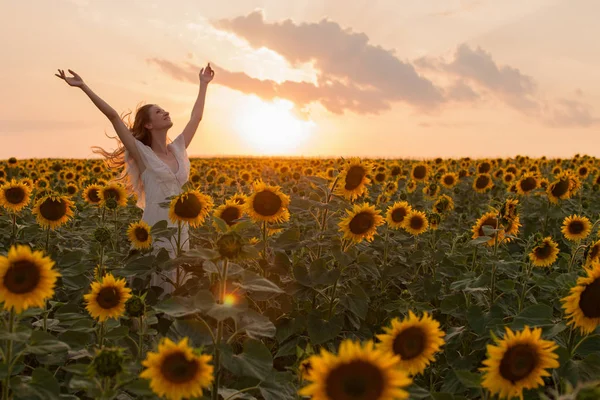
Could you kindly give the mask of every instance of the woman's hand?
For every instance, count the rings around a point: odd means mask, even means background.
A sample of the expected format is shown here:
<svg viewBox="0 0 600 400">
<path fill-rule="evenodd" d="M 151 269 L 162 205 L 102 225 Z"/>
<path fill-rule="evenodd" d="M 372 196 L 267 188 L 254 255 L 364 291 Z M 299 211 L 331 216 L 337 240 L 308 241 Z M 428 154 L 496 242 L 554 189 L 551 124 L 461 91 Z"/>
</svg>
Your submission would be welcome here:
<svg viewBox="0 0 600 400">
<path fill-rule="evenodd" d="M 56 74 L 54 75 L 66 81 L 70 86 L 81 87 L 85 84 L 83 80 L 78 74 L 73 71 L 69 69 L 67 70 L 74 76 L 72 77 L 66 77 L 64 71 L 59 69 L 57 70 L 61 73 L 60 74 Z"/>
<path fill-rule="evenodd" d="M 207 84 L 212 80 L 214 76 L 214 72 L 211 68 L 209 62 L 206 68 L 202 68 L 199 75 L 200 79 L 200 82 L 203 83 Z"/>
</svg>

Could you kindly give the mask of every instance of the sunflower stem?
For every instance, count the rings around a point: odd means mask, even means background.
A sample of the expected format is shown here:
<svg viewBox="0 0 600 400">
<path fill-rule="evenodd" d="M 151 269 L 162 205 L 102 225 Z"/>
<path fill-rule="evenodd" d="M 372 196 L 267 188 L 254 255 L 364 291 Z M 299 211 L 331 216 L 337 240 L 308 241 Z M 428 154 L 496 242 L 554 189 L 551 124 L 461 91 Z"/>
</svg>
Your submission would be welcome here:
<svg viewBox="0 0 600 400">
<path fill-rule="evenodd" d="M 138 335 L 138 360 L 142 360 L 144 356 L 143 347 L 144 324 L 143 315 L 142 315 L 138 317 L 139 319 L 139 330 L 140 328 Z"/>
<path fill-rule="evenodd" d="M 217 324 L 217 334 L 215 346 L 215 355 L 214 360 L 215 360 L 213 388 L 212 391 L 212 400 L 218 400 L 218 390 L 220 382 L 221 369 L 220 362 L 220 345 L 222 340 L 223 332 L 223 321 L 219 321 Z M 225 293 L 226 289 L 227 278 L 228 268 L 228 260 L 224 258 L 223 263 L 223 271 L 220 284 L 219 291 L 219 297 L 218 301 L 220 305 L 224 304 Z"/>
<path fill-rule="evenodd" d="M 9 320 L 8 324 L 9 330 L 9 334 L 11 334 L 11 338 L 7 342 L 6 356 L 5 361 L 8 368 L 7 375 L 4 382 L 2 399 L 4 400 L 9 398 L 9 384 L 12 368 L 12 348 L 13 346 L 12 333 L 14 333 L 14 326 L 15 312 L 14 307 L 11 307 L 9 315 Z"/>
<path fill-rule="evenodd" d="M 47 319 L 48 315 L 47 304 L 47 300 L 44 300 L 44 304 L 43 319 L 43 328 L 44 332 L 47 332 Z"/>
<path fill-rule="evenodd" d="M 343 272 L 343 269 L 336 279 L 333 286 L 331 295 L 330 300 L 328 316 L 328 321 L 330 320 L 332 315 L 333 309 L 333 303 L 334 305 L 336 291 L 339 279 Z"/>
<path fill-rule="evenodd" d="M 99 348 L 101 348 L 103 347 L 104 335 L 104 322 L 100 322 L 98 325 L 98 331 L 99 329 L 98 338 L 98 342 Z"/>
<path fill-rule="evenodd" d="M 325 230 L 327 224 L 328 208 L 325 208 L 322 219 L 320 228 L 319 240 L 319 244 L 317 252 L 317 256 L 316 259 L 319 259 L 321 257 L 322 245 L 322 236 Z M 329 204 L 336 185 L 339 178 L 339 174 L 335 179 L 330 190 L 329 191 L 326 196 L 326 200 L 325 204 Z"/>
<path fill-rule="evenodd" d="M 14 244 L 16 241 L 16 213 L 12 213 L 11 211 L 12 225 L 11 244 Z"/>
<path fill-rule="evenodd" d="M 494 239 L 494 248 L 493 257 L 494 263 L 492 269 L 491 285 L 490 296 L 490 310 L 494 302 L 496 283 L 496 275 L 498 259 L 497 255 L 499 242 L 498 238 L 499 234 L 498 229 L 500 224 L 497 224 L 496 227 L 497 231 L 495 232 Z"/>
<path fill-rule="evenodd" d="M 571 357 L 573 357 L 576 351 L 581 344 L 588 339 L 592 338 L 596 338 L 600 337 L 600 335 L 599 334 L 595 334 L 593 335 L 587 335 L 585 336 L 575 345 L 570 353 Z"/>
<path fill-rule="evenodd" d="M 49 245 L 50 228 L 49 225 L 46 229 L 46 234 L 45 249 L 46 253 L 48 253 Z"/>
</svg>

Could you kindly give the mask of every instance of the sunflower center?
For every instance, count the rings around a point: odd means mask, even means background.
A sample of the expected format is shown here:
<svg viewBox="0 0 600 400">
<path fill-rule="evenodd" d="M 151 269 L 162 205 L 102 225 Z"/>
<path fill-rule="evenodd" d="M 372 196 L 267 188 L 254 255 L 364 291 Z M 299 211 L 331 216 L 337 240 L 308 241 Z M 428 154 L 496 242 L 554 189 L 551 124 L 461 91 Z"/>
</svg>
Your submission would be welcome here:
<svg viewBox="0 0 600 400">
<path fill-rule="evenodd" d="M 413 173 L 413 177 L 416 179 L 424 179 L 426 175 L 426 167 L 422 166 L 418 166 L 414 168 Z"/>
<path fill-rule="evenodd" d="M 174 213 L 178 216 L 184 218 L 196 218 L 200 213 L 202 209 L 202 205 L 197 196 L 193 195 L 188 195 L 184 198 L 180 198 L 175 204 L 174 209 Z"/>
<path fill-rule="evenodd" d="M 493 229 L 497 229 L 498 225 L 498 221 L 497 219 L 492 217 L 493 218 L 487 218 L 481 225 L 478 232 L 479 236 L 485 236 L 485 234 L 483 230 L 483 226 L 486 225 L 492 228 Z M 494 233 L 490 236 L 493 238 L 495 237 L 495 233 Z"/>
<path fill-rule="evenodd" d="M 424 219 L 419 216 L 414 216 L 410 219 L 409 223 L 411 228 L 415 230 L 419 230 L 423 227 L 424 223 Z"/>
<path fill-rule="evenodd" d="M 329 399 L 336 400 L 364 400 L 379 399 L 384 390 L 384 378 L 382 373 L 379 368 L 368 362 L 360 360 L 356 360 L 345 364 L 342 364 L 333 369 L 327 377 L 325 383 L 325 391 Z"/>
<path fill-rule="evenodd" d="M 476 181 L 476 186 L 478 189 L 482 189 L 488 186 L 490 180 L 488 176 L 484 175 L 481 176 L 479 176 Z"/>
<path fill-rule="evenodd" d="M 114 287 L 103 287 L 99 292 L 96 299 L 99 306 L 104 309 L 111 309 L 119 305 L 121 297 L 118 289 Z"/>
<path fill-rule="evenodd" d="M 89 199 L 94 203 L 100 202 L 99 192 L 97 188 L 94 188 L 89 190 L 88 195 Z"/>
<path fill-rule="evenodd" d="M 581 294 L 579 302 L 579 306 L 583 313 L 587 318 L 600 318 L 600 278 L 596 278 L 591 284 L 587 285 L 585 289 Z"/>
<path fill-rule="evenodd" d="M 567 180 L 559 180 L 558 182 L 552 185 L 551 192 L 554 197 L 560 197 L 564 195 L 568 192 L 569 188 L 569 181 Z"/>
<path fill-rule="evenodd" d="M 104 195 L 105 199 L 112 198 L 113 198 L 118 201 L 120 200 L 120 195 L 119 191 L 113 188 L 106 188 L 104 191 Z"/>
<path fill-rule="evenodd" d="M 544 259 L 548 258 L 551 254 L 552 248 L 549 244 L 545 243 L 540 246 L 536 247 L 534 251 L 535 254 L 538 259 Z"/>
<path fill-rule="evenodd" d="M 528 177 L 522 180 L 521 179 L 520 185 L 521 189 L 525 192 L 527 192 L 531 191 L 537 187 L 537 182 L 535 178 L 531 177 Z"/>
<path fill-rule="evenodd" d="M 529 376 L 529 375 L 536 367 L 538 363 L 538 355 L 534 348 L 527 344 L 519 344 L 508 349 L 501 360 L 499 370 L 502 377 L 514 383 Z"/>
<path fill-rule="evenodd" d="M 77 190 L 78 189 L 74 186 L 68 186 L 67 189 L 67 193 L 71 195 L 75 194 Z"/>
<path fill-rule="evenodd" d="M 12 204 L 19 204 L 24 200 L 25 196 L 25 191 L 20 187 L 12 187 L 5 190 L 5 196 L 8 202 Z"/>
<path fill-rule="evenodd" d="M 598 256 L 600 252 L 600 245 L 593 245 L 591 249 L 589 254 L 589 258 L 592 259 L 596 259 Z"/>
<path fill-rule="evenodd" d="M 136 227 L 134 231 L 134 234 L 136 238 L 139 242 L 145 242 L 148 240 L 149 236 L 148 232 L 145 228 L 141 227 Z"/>
<path fill-rule="evenodd" d="M 454 178 L 451 176 L 446 176 L 444 179 L 444 183 L 447 185 L 452 185 L 454 182 Z"/>
<path fill-rule="evenodd" d="M 196 376 L 199 368 L 198 362 L 195 360 L 188 360 L 182 352 L 176 352 L 165 357 L 161 365 L 161 373 L 169 382 L 179 384 L 189 382 Z"/>
<path fill-rule="evenodd" d="M 374 224 L 374 219 L 372 214 L 367 212 L 360 212 L 353 217 L 349 224 L 350 231 L 354 234 L 358 234 L 358 235 L 366 233 Z"/>
<path fill-rule="evenodd" d="M 378 182 L 383 182 L 385 179 L 385 174 L 383 173 L 378 173 L 377 175 L 376 173 L 375 180 Z"/>
<path fill-rule="evenodd" d="M 3 283 L 7 290 L 13 293 L 18 294 L 28 293 L 32 291 L 37 287 L 41 277 L 39 267 L 33 262 L 26 260 L 20 260 L 12 263 L 5 274 Z"/>
<path fill-rule="evenodd" d="M 280 197 L 276 194 L 271 191 L 267 190 L 263 190 L 255 195 L 253 202 L 253 207 L 254 211 L 263 216 L 270 216 L 275 215 L 279 211 L 282 206 L 282 201 Z"/>
<path fill-rule="evenodd" d="M 568 228 L 569 233 L 574 234 L 579 234 L 583 232 L 585 228 L 583 222 L 577 220 L 569 223 Z"/>
<path fill-rule="evenodd" d="M 40 206 L 40 213 L 46 220 L 55 221 L 60 219 L 66 215 L 67 209 L 67 204 L 59 199 L 57 200 L 51 198 L 47 198 Z"/>
<path fill-rule="evenodd" d="M 393 210 L 391 216 L 393 221 L 397 223 L 402 222 L 407 214 L 407 210 L 403 207 L 400 207 Z"/>
<path fill-rule="evenodd" d="M 402 360 L 409 360 L 421 355 L 425 347 L 425 335 L 421 328 L 415 327 L 411 327 L 406 329 L 397 335 L 393 343 L 393 349 L 394 353 L 400 355 Z"/>
<path fill-rule="evenodd" d="M 238 207 L 228 207 L 223 210 L 223 211 L 220 216 L 220 218 L 224 220 L 229 226 L 233 225 L 234 223 L 233 221 L 239 218 L 240 218 L 240 214 L 239 209 Z"/>
<path fill-rule="evenodd" d="M 348 169 L 345 180 L 345 190 L 353 190 L 359 187 L 361 184 L 366 172 L 364 168 L 360 166 L 353 166 Z"/>
</svg>

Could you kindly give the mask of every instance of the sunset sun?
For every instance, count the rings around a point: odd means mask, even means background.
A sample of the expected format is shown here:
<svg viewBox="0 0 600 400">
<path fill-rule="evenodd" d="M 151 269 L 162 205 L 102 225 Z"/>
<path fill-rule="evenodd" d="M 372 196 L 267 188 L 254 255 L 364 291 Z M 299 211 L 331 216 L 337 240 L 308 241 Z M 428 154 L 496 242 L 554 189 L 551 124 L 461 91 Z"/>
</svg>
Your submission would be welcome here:
<svg viewBox="0 0 600 400">
<path fill-rule="evenodd" d="M 301 143 L 309 137 L 315 125 L 313 121 L 304 121 L 295 116 L 293 111 L 294 103 L 284 100 L 278 100 L 268 103 L 254 97 L 249 97 L 247 103 L 243 108 L 236 112 L 234 124 L 237 131 L 253 150 L 263 154 L 285 154 L 294 152 Z"/>
</svg>

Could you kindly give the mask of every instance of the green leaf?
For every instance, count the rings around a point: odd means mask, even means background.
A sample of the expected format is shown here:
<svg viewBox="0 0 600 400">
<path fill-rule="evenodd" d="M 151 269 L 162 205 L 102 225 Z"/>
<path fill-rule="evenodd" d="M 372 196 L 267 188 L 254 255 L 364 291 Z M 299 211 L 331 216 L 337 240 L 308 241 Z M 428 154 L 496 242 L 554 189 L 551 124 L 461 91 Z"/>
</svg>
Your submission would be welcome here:
<svg viewBox="0 0 600 400">
<path fill-rule="evenodd" d="M 459 380 L 465 387 L 470 388 L 481 388 L 481 377 L 479 374 L 471 372 L 467 370 L 455 370 L 454 372 Z"/>
<path fill-rule="evenodd" d="M 122 338 L 128 335 L 130 329 L 126 326 L 119 326 L 107 332 L 105 338 L 111 340 L 117 340 Z"/>
<path fill-rule="evenodd" d="M 272 373 L 260 384 L 259 389 L 264 400 L 296 400 L 296 389 L 292 382 L 293 378 L 289 372 L 272 371 Z"/>
<path fill-rule="evenodd" d="M 514 318 L 513 322 L 510 327 L 513 329 L 522 329 L 526 325 L 530 327 L 540 326 L 541 325 L 552 324 L 552 320 L 553 308 L 545 304 L 536 304 L 530 306 L 526 308 Z"/>
<path fill-rule="evenodd" d="M 293 274 L 296 281 L 302 285 L 309 287 L 313 287 L 313 283 L 309 275 L 308 270 L 306 266 L 301 264 L 296 264 L 293 268 Z"/>
<path fill-rule="evenodd" d="M 213 215 L 213 221 L 214 221 L 216 226 L 217 226 L 218 231 L 222 233 L 226 233 L 229 229 L 229 227 L 227 223 L 222 219 L 218 217 Z"/>
<path fill-rule="evenodd" d="M 273 361 L 271 353 L 269 349 L 264 344 L 257 340 L 249 339 L 244 342 L 243 351 L 241 354 L 232 354 L 230 347 L 223 347 L 223 366 L 237 376 L 247 376 L 256 378 L 263 381 L 270 373 L 272 369 Z"/>
<path fill-rule="evenodd" d="M 174 317 L 180 317 L 190 315 L 195 313 L 199 311 L 193 306 L 193 299 L 189 298 L 179 297 L 171 297 L 154 306 L 154 309 L 159 312 L 163 312 L 168 315 Z"/>
<path fill-rule="evenodd" d="M 266 292 L 275 293 L 284 293 L 284 291 L 272 282 L 251 271 L 245 270 L 241 273 L 242 282 L 234 282 L 234 285 L 238 286 L 248 291 Z"/>
<path fill-rule="evenodd" d="M 244 330 L 250 338 L 257 339 L 260 337 L 267 337 L 271 338 L 275 337 L 276 330 L 275 326 L 268 317 L 261 314 L 249 308 L 248 310 L 236 317 L 238 328 L 238 330 Z"/>
<path fill-rule="evenodd" d="M 155 396 L 150 386 L 150 381 L 145 379 L 137 379 L 132 382 L 124 386 L 125 390 L 135 395 L 140 396 Z"/>
<path fill-rule="evenodd" d="M 492 239 L 491 237 L 487 236 L 481 236 L 479 237 L 471 240 L 470 243 L 472 245 L 480 245 L 485 243 Z"/>
<path fill-rule="evenodd" d="M 242 400 L 256 400 L 256 397 L 255 397 L 251 395 L 247 393 L 249 392 L 240 392 L 239 390 L 220 387 L 218 390 L 218 394 L 224 399 L 233 400 L 237 399 Z"/>
<path fill-rule="evenodd" d="M 307 327 L 309 336 L 313 345 L 316 345 L 324 343 L 338 336 L 341 330 L 343 318 L 342 314 L 336 314 L 330 321 L 326 321 L 311 313 L 308 318 L 308 325 Z"/>
<path fill-rule="evenodd" d="M 362 320 L 365 320 L 368 310 L 369 298 L 362 287 L 358 285 L 353 285 L 350 293 L 346 294 L 341 298 L 340 303 Z"/>
</svg>

